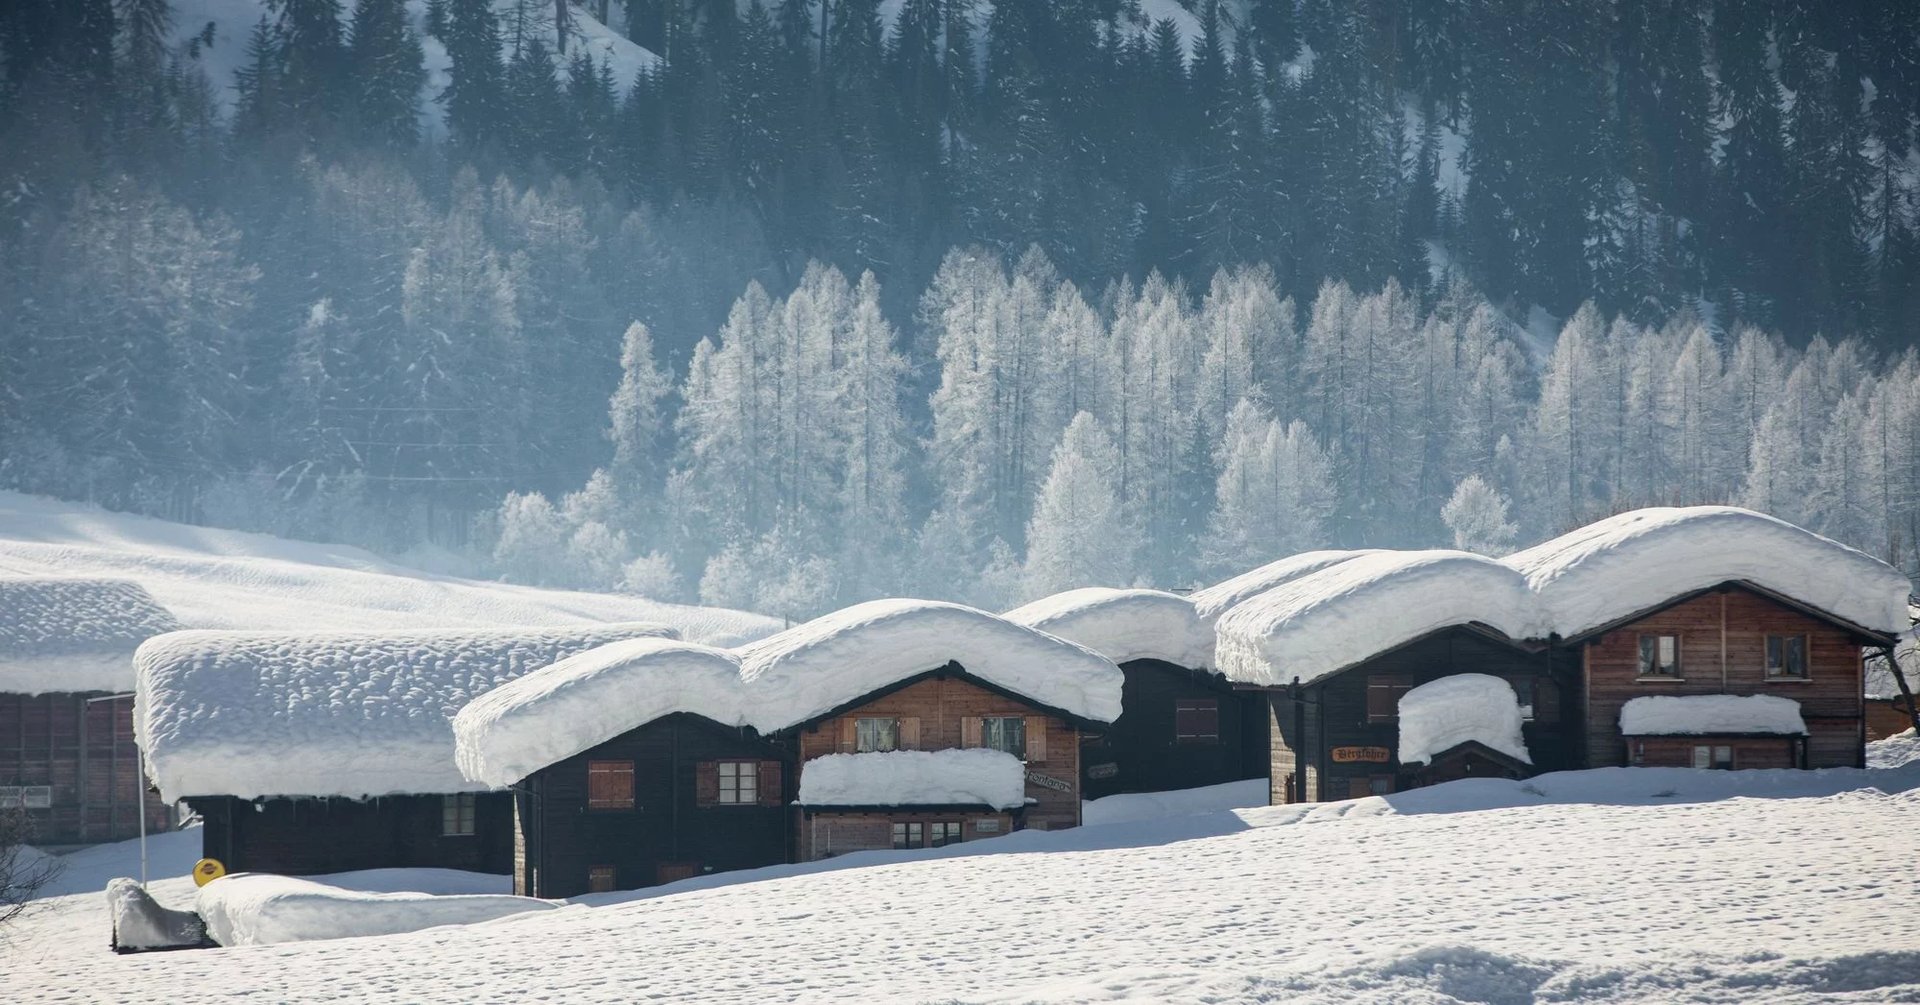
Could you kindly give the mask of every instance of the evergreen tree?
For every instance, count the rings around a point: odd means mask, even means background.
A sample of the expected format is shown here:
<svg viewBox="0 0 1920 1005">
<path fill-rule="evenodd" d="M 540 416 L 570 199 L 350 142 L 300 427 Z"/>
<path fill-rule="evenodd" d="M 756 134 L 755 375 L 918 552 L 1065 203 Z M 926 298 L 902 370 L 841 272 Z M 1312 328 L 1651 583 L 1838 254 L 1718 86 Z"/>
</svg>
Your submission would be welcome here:
<svg viewBox="0 0 1920 1005">
<path fill-rule="evenodd" d="M 1111 439 L 1090 413 L 1076 415 L 1063 434 L 1035 503 L 1033 516 L 1027 531 L 1028 550 L 1024 573 L 1027 596 L 1039 597 L 1075 587 L 1131 584 L 1139 537 L 1122 504 L 1119 493 L 1119 456 Z"/>
<path fill-rule="evenodd" d="M 345 61 L 347 77 L 356 91 L 352 109 L 356 127 L 370 142 L 409 145 L 417 139 L 418 94 L 425 78 L 420 43 L 408 23 L 403 0 L 355 0 Z"/>
<path fill-rule="evenodd" d="M 438 99 L 445 104 L 449 129 L 455 137 L 471 145 L 480 145 L 493 138 L 507 119 L 509 107 L 504 86 L 499 26 L 490 0 L 447 0 L 450 7 L 445 43 L 450 61 L 449 82 Z"/>
</svg>

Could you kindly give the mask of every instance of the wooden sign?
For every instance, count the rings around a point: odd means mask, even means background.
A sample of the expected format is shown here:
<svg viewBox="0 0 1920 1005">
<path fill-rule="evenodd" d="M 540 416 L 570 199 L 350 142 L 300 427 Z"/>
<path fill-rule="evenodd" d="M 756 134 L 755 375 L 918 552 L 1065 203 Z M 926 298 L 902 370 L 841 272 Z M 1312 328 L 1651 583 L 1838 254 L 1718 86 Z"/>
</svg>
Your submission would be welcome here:
<svg viewBox="0 0 1920 1005">
<path fill-rule="evenodd" d="M 1331 748 L 1331 760 L 1336 763 L 1388 763 L 1393 759 L 1389 748 L 1374 746 L 1338 746 Z"/>
<path fill-rule="evenodd" d="M 1059 792 L 1073 792 L 1073 783 L 1034 772 L 1029 770 L 1026 774 L 1026 780 L 1030 783 Z"/>
</svg>

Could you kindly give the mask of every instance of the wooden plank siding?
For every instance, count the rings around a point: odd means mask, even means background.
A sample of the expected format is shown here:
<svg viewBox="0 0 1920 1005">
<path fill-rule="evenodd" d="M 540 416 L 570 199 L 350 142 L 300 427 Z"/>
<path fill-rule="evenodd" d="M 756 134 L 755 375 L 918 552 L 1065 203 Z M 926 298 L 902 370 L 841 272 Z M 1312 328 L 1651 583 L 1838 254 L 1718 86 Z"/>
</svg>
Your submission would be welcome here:
<svg viewBox="0 0 1920 1005">
<path fill-rule="evenodd" d="M 156 794 L 146 790 L 133 733 L 132 698 L 90 701 L 111 696 L 109 692 L 63 692 L 32 695 L 0 692 L 0 786 L 49 786 L 50 807 L 26 811 L 35 843 L 52 848 L 127 839 L 140 833 L 140 808 L 144 806 L 147 828 L 154 832 L 170 829 L 173 815 Z"/>
<path fill-rule="evenodd" d="M 253 801 L 229 797 L 192 797 L 186 801 L 203 817 L 203 856 L 219 859 L 230 872 L 251 871 L 293 875 L 310 875 L 381 868 L 432 867 L 501 874 L 510 872 L 513 854 L 511 797 L 505 793 L 474 793 L 474 827 L 471 835 L 443 835 L 443 796 L 435 794 L 392 796 L 363 800 L 340 798 L 278 798 Z"/>
<path fill-rule="evenodd" d="M 514 871 L 516 892 L 539 897 L 568 897 L 587 892 L 590 869 L 610 866 L 614 890 L 653 886 L 667 878 L 779 864 L 789 860 L 788 803 L 796 791 L 785 750 L 747 729 L 727 726 L 690 714 L 673 714 L 638 727 L 536 773 L 525 785 L 517 803 Z M 723 760 L 773 764 L 772 770 L 755 770 L 754 780 L 776 786 L 776 791 L 759 791 L 753 803 L 718 805 L 711 790 L 718 787 L 711 766 Z M 598 810 L 589 805 L 589 763 L 632 762 L 632 805 Z"/>
<path fill-rule="evenodd" d="M 1807 767 L 1861 766 L 1864 762 L 1863 666 L 1860 643 L 1844 630 L 1732 583 L 1716 591 L 1696 596 L 1614 629 L 1580 646 L 1589 712 L 1586 717 L 1584 765 L 1592 767 L 1630 764 L 1628 746 L 1619 731 L 1619 711 L 1631 698 L 1648 695 L 1766 694 L 1798 700 L 1809 729 Z M 1766 676 L 1765 639 L 1768 634 L 1806 635 L 1810 641 L 1806 679 L 1771 679 Z M 1680 672 L 1678 679 L 1646 679 L 1639 676 L 1638 638 L 1643 634 L 1679 636 Z"/>
<path fill-rule="evenodd" d="M 907 721 L 914 720 L 918 740 L 910 749 L 934 750 L 966 747 L 970 738 L 962 733 L 965 721 L 985 717 L 1024 717 L 1027 721 L 1030 772 L 1066 783 L 1067 792 L 1028 781 L 1027 794 L 1032 801 L 1024 812 L 1024 825 L 1038 829 L 1056 829 L 1075 826 L 1080 822 L 1080 731 L 1075 725 L 1010 696 L 995 692 L 956 675 L 933 675 L 888 692 L 797 731 L 798 759 L 804 772 L 804 762 L 831 753 L 854 752 L 854 720 L 869 717 L 902 719 L 902 747 L 906 747 Z"/>
<path fill-rule="evenodd" d="M 854 813 L 839 812 L 801 813 L 797 849 L 798 861 L 813 861 L 865 850 L 893 849 L 892 830 L 894 823 L 919 823 L 922 827 L 921 843 L 911 847 L 929 847 L 934 845 L 925 837 L 927 825 L 937 822 L 951 822 L 962 824 L 962 842 L 993 838 L 1011 832 L 1015 826 L 1015 814 L 977 809 L 954 808 L 945 810 L 896 810 Z"/>
<path fill-rule="evenodd" d="M 1083 788 L 1086 799 L 1115 794 L 1190 788 L 1265 776 L 1267 702 L 1262 694 L 1233 690 L 1218 676 L 1156 660 L 1135 660 L 1122 665 L 1124 675 L 1122 715 L 1105 730 L 1082 743 Z M 1177 734 L 1175 709 L 1181 701 L 1215 701 L 1218 708 L 1217 738 L 1212 742 L 1183 741 Z"/>
</svg>

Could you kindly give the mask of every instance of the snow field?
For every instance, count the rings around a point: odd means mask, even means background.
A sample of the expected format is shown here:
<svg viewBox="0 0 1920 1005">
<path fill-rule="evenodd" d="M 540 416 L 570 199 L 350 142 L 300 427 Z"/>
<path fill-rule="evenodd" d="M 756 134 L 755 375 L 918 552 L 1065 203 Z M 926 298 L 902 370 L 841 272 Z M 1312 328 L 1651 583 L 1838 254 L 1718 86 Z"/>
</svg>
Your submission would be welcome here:
<svg viewBox="0 0 1920 1005">
<path fill-rule="evenodd" d="M 101 949 L 46 952 L 0 974 L 0 999 L 25 1002 L 269 997 L 273 1001 L 413 1000 L 721 1001 L 770 1000 L 1441 1002 L 1879 1002 L 1920 997 L 1920 937 L 1898 921 L 1920 906 L 1920 893 L 1886 857 L 1920 826 L 1920 766 L 1892 771 L 1699 772 L 1676 769 L 1612 769 L 1541 776 L 1524 783 L 1480 780 L 1337 804 L 1252 809 L 1009 837 L 934 850 L 876 854 L 695 881 L 574 908 L 390 937 L 124 957 L 104 954 L 104 936 L 66 932 Z M 36 923 L 43 932 L 73 923 L 64 897 Z M 96 894 L 85 911 L 95 929 L 102 923 Z"/>
<path fill-rule="evenodd" d="M 365 892 L 287 876 L 242 873 L 217 879 L 201 888 L 195 899 L 195 910 L 206 923 L 208 934 L 223 947 L 260 945 L 413 932 L 444 925 L 467 925 L 522 913 L 553 910 L 557 903 L 504 894 L 439 894 L 401 891 Z"/>
</svg>

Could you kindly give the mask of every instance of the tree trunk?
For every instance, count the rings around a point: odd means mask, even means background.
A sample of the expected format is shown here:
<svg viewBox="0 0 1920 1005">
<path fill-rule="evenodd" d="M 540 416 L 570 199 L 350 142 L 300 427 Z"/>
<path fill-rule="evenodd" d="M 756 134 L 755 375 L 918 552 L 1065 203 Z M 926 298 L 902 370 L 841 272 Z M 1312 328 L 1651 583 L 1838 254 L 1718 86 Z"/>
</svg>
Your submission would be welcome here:
<svg viewBox="0 0 1920 1005">
<path fill-rule="evenodd" d="M 1916 708 L 1914 692 L 1899 663 L 1897 653 L 1898 645 L 1883 648 L 1882 653 L 1905 703 L 1908 717 L 1917 735 L 1920 735 L 1920 708 Z"/>
</svg>

